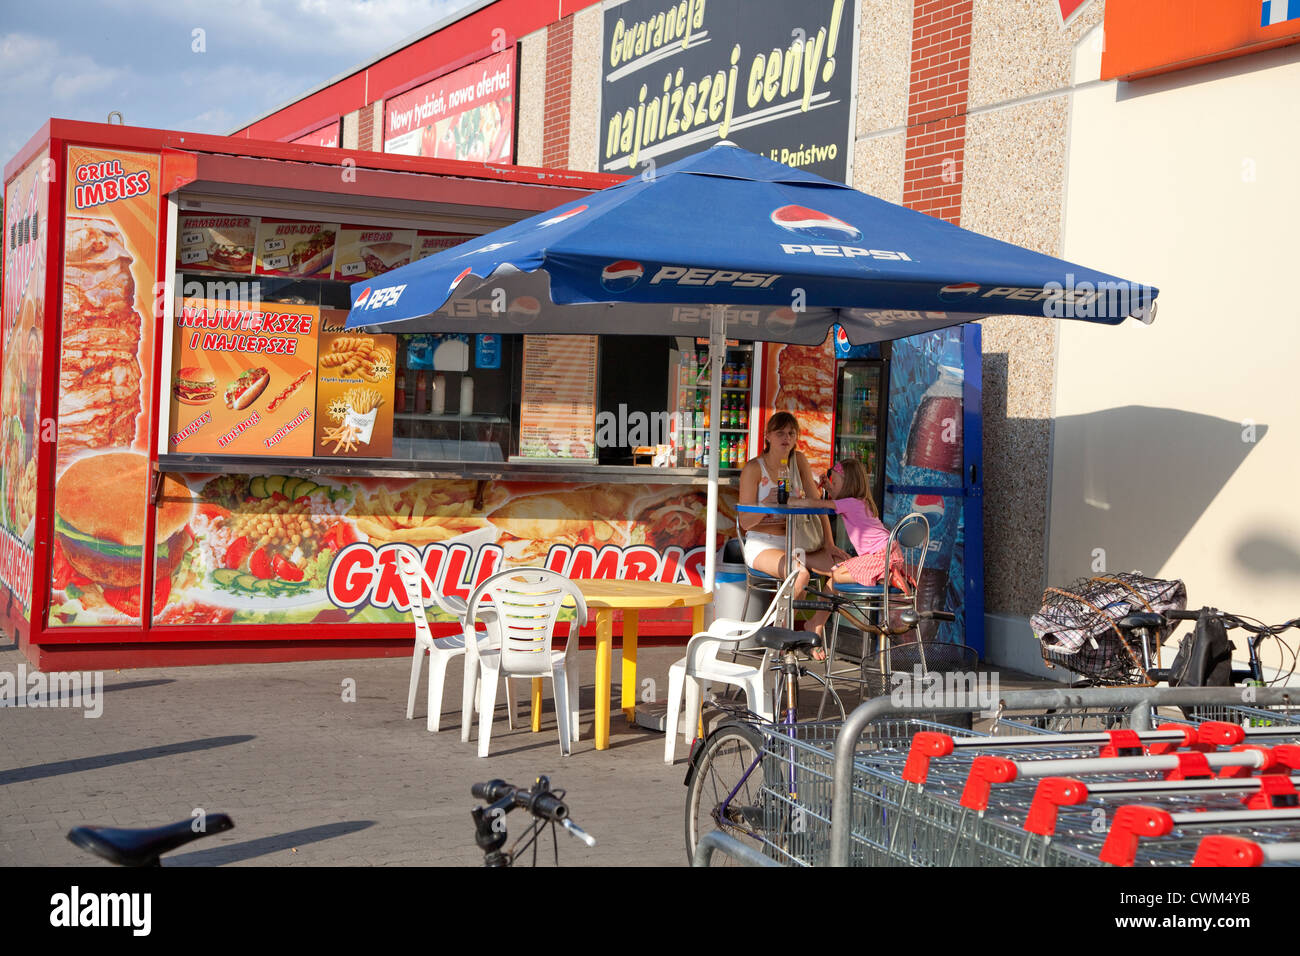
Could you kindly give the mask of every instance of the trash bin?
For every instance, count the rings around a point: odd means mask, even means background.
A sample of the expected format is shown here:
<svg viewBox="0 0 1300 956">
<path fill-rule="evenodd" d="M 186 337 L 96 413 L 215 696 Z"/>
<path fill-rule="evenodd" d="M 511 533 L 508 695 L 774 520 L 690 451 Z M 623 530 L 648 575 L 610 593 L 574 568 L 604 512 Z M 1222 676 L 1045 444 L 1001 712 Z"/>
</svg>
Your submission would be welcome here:
<svg viewBox="0 0 1300 956">
<path fill-rule="evenodd" d="M 755 593 L 750 601 L 749 616 L 745 617 L 746 581 L 746 569 L 739 540 L 731 537 L 718 552 L 715 570 L 715 584 L 714 601 L 715 617 L 737 620 L 758 620 L 766 610 L 772 595 L 764 592 Z"/>
</svg>

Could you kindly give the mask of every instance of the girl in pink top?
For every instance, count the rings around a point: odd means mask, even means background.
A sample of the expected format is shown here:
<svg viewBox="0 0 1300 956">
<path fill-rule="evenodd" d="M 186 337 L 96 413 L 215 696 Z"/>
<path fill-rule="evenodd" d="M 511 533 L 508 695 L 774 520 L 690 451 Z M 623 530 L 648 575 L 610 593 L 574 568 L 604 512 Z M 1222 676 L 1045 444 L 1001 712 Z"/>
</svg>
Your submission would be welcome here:
<svg viewBox="0 0 1300 956">
<path fill-rule="evenodd" d="M 880 583 L 890 565 L 897 565 L 901 573 L 902 557 L 896 550 L 892 561 L 886 562 L 889 531 L 881 521 L 870 490 L 866 469 L 860 461 L 847 458 L 833 466 L 823 483 L 836 510 L 843 518 L 848 536 L 858 556 L 840 562 L 832 567 L 827 589 L 833 591 L 835 583 L 853 583 L 868 586 Z M 830 612 L 820 611 L 806 622 L 805 629 L 821 634 Z M 809 499 L 791 499 L 791 505 L 811 506 L 820 503 Z M 817 648 L 812 656 L 824 660 L 824 652 Z"/>
</svg>

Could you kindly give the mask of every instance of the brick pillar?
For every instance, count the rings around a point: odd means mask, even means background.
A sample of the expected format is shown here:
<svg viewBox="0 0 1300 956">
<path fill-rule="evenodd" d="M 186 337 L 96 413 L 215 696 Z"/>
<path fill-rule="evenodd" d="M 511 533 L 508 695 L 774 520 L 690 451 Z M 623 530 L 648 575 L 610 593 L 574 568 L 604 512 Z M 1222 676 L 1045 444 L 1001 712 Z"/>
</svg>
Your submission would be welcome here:
<svg viewBox="0 0 1300 956">
<path fill-rule="evenodd" d="M 960 217 L 973 0 L 915 0 L 903 199 L 903 205 L 959 225 Z"/>
<path fill-rule="evenodd" d="M 548 167 L 567 168 L 569 160 L 569 136 L 572 66 L 573 16 L 551 24 L 547 32 L 546 77 L 543 126 L 542 165 Z"/>
<path fill-rule="evenodd" d="M 360 150 L 367 151 L 373 151 L 374 133 L 374 121 L 375 111 L 372 104 L 364 107 L 358 113 L 358 124 L 357 145 Z"/>
</svg>

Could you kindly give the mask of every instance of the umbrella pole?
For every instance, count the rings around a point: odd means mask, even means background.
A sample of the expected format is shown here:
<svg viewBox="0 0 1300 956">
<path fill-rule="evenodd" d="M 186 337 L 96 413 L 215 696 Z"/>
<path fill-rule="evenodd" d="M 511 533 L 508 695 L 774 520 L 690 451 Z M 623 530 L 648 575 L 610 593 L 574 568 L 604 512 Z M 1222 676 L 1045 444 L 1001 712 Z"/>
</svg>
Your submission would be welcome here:
<svg viewBox="0 0 1300 956">
<path fill-rule="evenodd" d="M 712 592 L 714 588 L 716 565 L 716 548 L 719 483 L 721 401 L 723 369 L 725 361 L 725 309 L 715 305 L 712 310 L 709 347 L 710 403 L 709 451 L 704 583 L 705 590 Z"/>
</svg>

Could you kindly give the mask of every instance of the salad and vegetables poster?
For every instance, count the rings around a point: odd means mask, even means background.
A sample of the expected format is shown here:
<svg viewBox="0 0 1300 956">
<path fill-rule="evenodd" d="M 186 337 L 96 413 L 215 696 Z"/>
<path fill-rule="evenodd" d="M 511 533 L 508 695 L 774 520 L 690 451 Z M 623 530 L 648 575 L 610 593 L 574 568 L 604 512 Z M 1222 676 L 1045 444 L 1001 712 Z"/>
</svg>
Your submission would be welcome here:
<svg viewBox="0 0 1300 956">
<path fill-rule="evenodd" d="M 409 622 L 407 595 L 397 570 L 397 549 L 415 549 L 432 580 L 444 593 L 464 597 L 491 574 L 510 566 L 546 566 L 574 578 L 612 578 L 701 584 L 705 557 L 706 495 L 701 489 L 645 484 L 565 484 L 405 478 L 305 478 L 288 474 L 222 475 L 168 474 L 157 506 L 155 624 Z M 732 526 L 736 491 L 723 489 L 720 528 Z M 451 621 L 430 605 L 431 620 Z"/>
<path fill-rule="evenodd" d="M 387 100 L 385 106 L 384 151 L 398 154 L 480 162 L 511 162 L 513 153 L 516 47 L 511 47 L 474 64 L 452 72 Z"/>
</svg>

